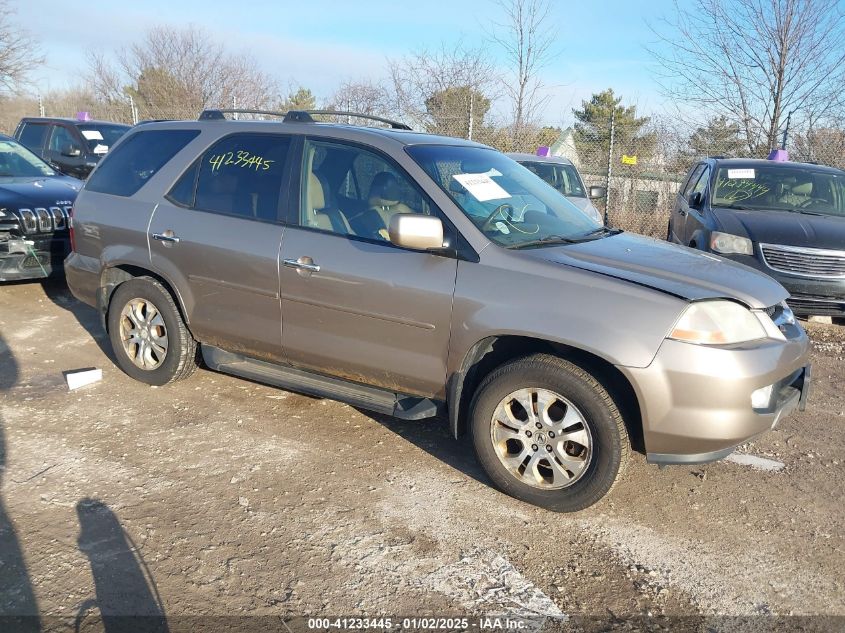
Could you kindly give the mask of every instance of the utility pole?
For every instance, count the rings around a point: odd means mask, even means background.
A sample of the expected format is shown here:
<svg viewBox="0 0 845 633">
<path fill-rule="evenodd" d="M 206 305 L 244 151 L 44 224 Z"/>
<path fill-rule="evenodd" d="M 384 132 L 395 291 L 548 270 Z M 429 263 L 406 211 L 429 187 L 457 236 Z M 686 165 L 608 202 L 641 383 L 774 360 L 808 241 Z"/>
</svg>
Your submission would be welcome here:
<svg viewBox="0 0 845 633">
<path fill-rule="evenodd" d="M 42 95 L 38 93 L 38 97 L 39 115 L 41 118 L 45 117 L 45 110 L 43 102 Z"/>
<path fill-rule="evenodd" d="M 131 118 L 132 118 L 133 125 L 137 125 L 138 121 L 138 113 L 135 104 L 133 96 L 129 93 L 128 98 L 130 109 Z"/>
<path fill-rule="evenodd" d="M 606 192 L 605 201 L 605 208 L 604 221 L 605 225 L 609 225 L 609 212 L 611 197 L 611 185 L 613 156 L 615 129 L 615 108 L 613 108 L 611 112 L 610 123 L 610 129 L 609 150 L 607 160 Z"/>
</svg>

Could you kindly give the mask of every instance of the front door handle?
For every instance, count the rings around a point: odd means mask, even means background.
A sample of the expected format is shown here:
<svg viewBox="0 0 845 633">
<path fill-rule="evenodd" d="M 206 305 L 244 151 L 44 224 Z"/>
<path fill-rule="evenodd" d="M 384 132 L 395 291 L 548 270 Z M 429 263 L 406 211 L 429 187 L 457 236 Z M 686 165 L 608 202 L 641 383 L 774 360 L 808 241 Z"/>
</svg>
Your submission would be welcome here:
<svg viewBox="0 0 845 633">
<path fill-rule="evenodd" d="M 314 263 L 311 257 L 304 256 L 297 259 L 287 259 L 283 260 L 284 266 L 296 269 L 300 271 L 313 272 L 320 272 L 320 266 Z"/>
<path fill-rule="evenodd" d="M 180 238 L 176 236 L 172 230 L 167 230 L 162 233 L 156 233 L 152 234 L 152 239 L 170 244 L 180 242 Z"/>
</svg>

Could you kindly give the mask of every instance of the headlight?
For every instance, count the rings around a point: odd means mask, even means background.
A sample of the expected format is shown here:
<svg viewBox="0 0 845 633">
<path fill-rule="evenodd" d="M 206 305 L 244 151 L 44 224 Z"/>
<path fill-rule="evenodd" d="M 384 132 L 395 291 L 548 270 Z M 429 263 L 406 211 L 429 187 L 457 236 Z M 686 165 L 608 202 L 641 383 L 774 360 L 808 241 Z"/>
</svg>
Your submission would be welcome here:
<svg viewBox="0 0 845 633">
<path fill-rule="evenodd" d="M 767 338 L 769 334 L 757 314 L 752 312 L 740 304 L 724 300 L 694 302 L 688 306 L 676 324 L 668 338 L 685 342 L 704 345 L 726 345 Z"/>
<path fill-rule="evenodd" d="M 725 254 L 734 254 L 753 255 L 753 246 L 750 239 L 726 233 L 718 232 L 711 232 L 710 247 L 714 252 Z"/>
</svg>

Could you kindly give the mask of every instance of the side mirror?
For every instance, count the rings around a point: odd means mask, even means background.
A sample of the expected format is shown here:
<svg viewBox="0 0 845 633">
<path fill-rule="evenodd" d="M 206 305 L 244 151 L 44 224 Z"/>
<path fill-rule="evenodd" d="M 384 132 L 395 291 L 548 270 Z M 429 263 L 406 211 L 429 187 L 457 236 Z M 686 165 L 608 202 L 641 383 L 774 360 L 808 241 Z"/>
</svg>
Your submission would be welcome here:
<svg viewBox="0 0 845 633">
<path fill-rule="evenodd" d="M 589 189 L 589 199 L 597 199 L 606 197 L 607 193 L 606 187 L 602 186 L 591 186 Z"/>
<path fill-rule="evenodd" d="M 68 144 L 63 146 L 61 150 L 61 155 L 69 157 L 77 157 L 81 155 L 81 149 L 77 145 L 73 144 Z"/>
<path fill-rule="evenodd" d="M 419 250 L 429 250 L 443 248 L 444 234 L 442 221 L 438 218 L 419 214 L 400 213 L 392 216 L 388 230 L 390 242 L 398 246 Z"/>
<path fill-rule="evenodd" d="M 701 192 L 696 192 L 691 194 L 689 198 L 688 203 L 690 207 L 696 209 L 700 209 L 703 201 L 703 196 Z"/>
</svg>

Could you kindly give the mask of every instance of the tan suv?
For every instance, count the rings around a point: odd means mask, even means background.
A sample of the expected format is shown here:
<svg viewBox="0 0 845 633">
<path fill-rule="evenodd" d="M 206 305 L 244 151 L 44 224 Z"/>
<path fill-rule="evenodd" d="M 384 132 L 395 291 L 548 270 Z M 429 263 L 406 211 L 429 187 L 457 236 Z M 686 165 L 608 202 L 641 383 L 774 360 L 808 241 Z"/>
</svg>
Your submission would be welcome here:
<svg viewBox="0 0 845 633">
<path fill-rule="evenodd" d="M 414 133 L 388 120 L 386 128 L 317 123 L 308 112 L 289 112 L 282 121 L 231 121 L 220 111 L 206 111 L 198 121 L 142 124 L 122 138 L 92 174 L 74 205 L 72 252 L 65 265 L 72 293 L 100 311 L 120 368 L 139 381 L 158 386 L 189 375 L 201 359 L 212 369 L 411 420 L 445 414 L 456 438 L 467 428 L 480 462 L 496 487 L 516 497 L 561 512 L 591 506 L 612 488 L 633 447 L 657 464 L 706 462 L 726 456 L 739 444 L 767 430 L 804 403 L 809 384 L 808 339 L 785 305 L 786 291 L 767 275 L 725 259 L 600 226 L 524 167 L 489 147 L 457 139 Z"/>
</svg>

